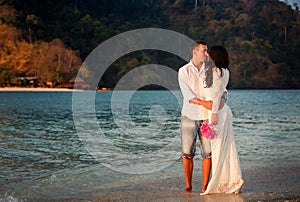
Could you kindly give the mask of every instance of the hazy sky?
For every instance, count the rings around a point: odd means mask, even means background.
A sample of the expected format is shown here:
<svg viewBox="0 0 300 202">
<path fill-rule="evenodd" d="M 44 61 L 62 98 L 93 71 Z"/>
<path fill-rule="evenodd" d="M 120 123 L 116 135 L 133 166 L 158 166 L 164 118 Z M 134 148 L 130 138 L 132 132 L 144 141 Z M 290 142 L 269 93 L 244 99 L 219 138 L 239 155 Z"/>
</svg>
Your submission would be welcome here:
<svg viewBox="0 0 300 202">
<path fill-rule="evenodd" d="M 291 6 L 292 5 L 295 3 L 297 3 L 299 8 L 300 4 L 300 0 L 287 0 Z M 286 0 L 282 0 L 280 1 L 284 1 Z"/>
</svg>

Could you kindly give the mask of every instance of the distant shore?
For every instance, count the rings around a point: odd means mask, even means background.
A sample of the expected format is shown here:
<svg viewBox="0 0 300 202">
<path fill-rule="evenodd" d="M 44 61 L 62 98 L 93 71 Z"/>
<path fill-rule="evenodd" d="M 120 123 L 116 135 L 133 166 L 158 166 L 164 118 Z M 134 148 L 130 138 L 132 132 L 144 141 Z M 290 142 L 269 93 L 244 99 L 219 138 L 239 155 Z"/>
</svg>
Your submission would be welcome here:
<svg viewBox="0 0 300 202">
<path fill-rule="evenodd" d="M 4 88 L 0 88 L 0 91 L 13 91 L 22 92 L 26 91 L 33 92 L 69 92 L 78 91 L 82 91 L 84 90 L 77 89 L 61 88 L 49 88 L 35 87 L 37 88 L 29 87 L 2 87 Z"/>
<path fill-rule="evenodd" d="M 68 88 L 56 88 L 38 87 L 0 87 L 0 92 L 2 91 L 6 91 L 25 92 L 27 91 L 32 92 L 65 92 L 82 91 L 93 91 L 91 90 L 72 89 Z M 229 89 L 230 91 L 235 90 L 274 90 L 300 90 L 300 89 Z M 109 88 L 105 88 L 103 89 L 97 89 L 94 91 L 99 92 L 108 92 L 114 90 Z M 166 89 L 146 89 L 143 88 L 138 90 L 168 90 Z M 171 90 L 175 90 L 179 91 L 179 89 L 173 89 Z M 128 89 L 127 89 L 125 90 L 130 90 Z M 135 89 L 134 89 L 132 90 L 137 90 Z"/>
</svg>

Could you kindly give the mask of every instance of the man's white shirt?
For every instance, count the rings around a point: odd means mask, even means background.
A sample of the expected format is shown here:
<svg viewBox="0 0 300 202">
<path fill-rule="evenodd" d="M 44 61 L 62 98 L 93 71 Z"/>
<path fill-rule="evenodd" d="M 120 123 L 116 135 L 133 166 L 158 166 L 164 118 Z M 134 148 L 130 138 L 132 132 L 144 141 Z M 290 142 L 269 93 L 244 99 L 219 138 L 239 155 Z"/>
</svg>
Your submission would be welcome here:
<svg viewBox="0 0 300 202">
<path fill-rule="evenodd" d="M 189 100 L 193 98 L 197 98 L 203 100 L 207 100 L 208 96 L 208 92 L 207 88 L 204 88 L 203 81 L 204 75 L 203 77 L 204 71 L 204 63 L 202 66 L 199 71 L 197 67 L 191 61 L 179 69 L 178 76 L 179 85 L 183 96 L 183 105 L 181 113 L 185 116 L 192 120 L 203 120 L 208 119 L 208 110 L 202 106 L 200 105 L 189 103 Z"/>
</svg>

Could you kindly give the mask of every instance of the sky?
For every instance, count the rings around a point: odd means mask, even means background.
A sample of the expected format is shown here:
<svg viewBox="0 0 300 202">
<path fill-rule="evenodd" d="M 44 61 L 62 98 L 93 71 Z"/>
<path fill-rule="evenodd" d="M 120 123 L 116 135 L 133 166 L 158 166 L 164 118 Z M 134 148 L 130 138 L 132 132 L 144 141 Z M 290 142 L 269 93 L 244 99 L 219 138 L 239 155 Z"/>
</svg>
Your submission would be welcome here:
<svg viewBox="0 0 300 202">
<path fill-rule="evenodd" d="M 299 8 L 300 6 L 300 0 L 280 0 L 284 2 L 287 1 L 288 1 L 288 2 L 292 7 L 294 3 L 297 3 Z"/>
</svg>

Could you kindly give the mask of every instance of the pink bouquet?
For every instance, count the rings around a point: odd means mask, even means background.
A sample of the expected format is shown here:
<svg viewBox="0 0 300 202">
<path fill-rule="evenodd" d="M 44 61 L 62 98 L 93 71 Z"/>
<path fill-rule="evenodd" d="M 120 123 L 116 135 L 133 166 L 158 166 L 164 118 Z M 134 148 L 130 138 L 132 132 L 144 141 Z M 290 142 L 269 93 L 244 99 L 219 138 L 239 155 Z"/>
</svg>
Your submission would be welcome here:
<svg viewBox="0 0 300 202">
<path fill-rule="evenodd" d="M 213 139 L 217 136 L 217 132 L 215 131 L 214 126 L 213 124 L 207 122 L 203 122 L 200 128 L 200 131 L 203 137 L 204 137 L 211 140 L 212 139 Z"/>
</svg>

